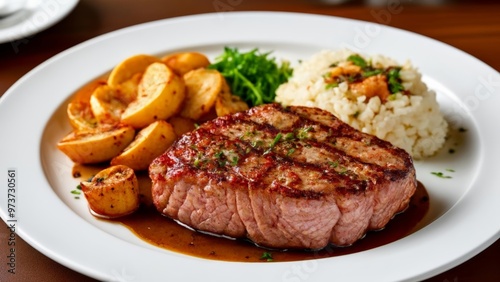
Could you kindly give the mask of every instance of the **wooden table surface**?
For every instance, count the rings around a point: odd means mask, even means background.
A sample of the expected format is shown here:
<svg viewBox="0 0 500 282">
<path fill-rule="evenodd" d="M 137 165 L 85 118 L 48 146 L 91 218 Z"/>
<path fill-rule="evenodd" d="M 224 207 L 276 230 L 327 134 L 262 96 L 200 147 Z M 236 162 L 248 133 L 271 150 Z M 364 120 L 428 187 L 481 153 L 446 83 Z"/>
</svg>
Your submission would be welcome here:
<svg viewBox="0 0 500 282">
<path fill-rule="evenodd" d="M 391 0 L 387 3 L 372 5 L 384 1 L 348 1 L 339 5 L 325 4 L 329 0 L 298 0 L 280 1 L 258 0 L 147 0 L 143 1 L 125 0 L 81 0 L 73 11 L 64 19 L 50 28 L 23 40 L 0 44 L 0 96 L 17 80 L 36 66 L 56 54 L 70 47 L 99 35 L 129 26 L 155 20 L 194 14 L 227 11 L 285 11 L 324 14 L 379 23 L 415 32 L 449 44 L 478 58 L 498 71 L 500 70 L 500 3 L 496 1 L 475 1 Z M 30 246 L 19 238 L 16 245 L 17 263 L 16 274 L 8 274 L 6 254 L 8 230 L 3 224 L 0 228 L 0 281 L 94 281 L 51 260 Z M 478 281 L 500 281 L 500 239 L 476 256 L 464 263 L 427 280 L 439 282 Z M 492 221 L 498 219 L 498 215 L 484 215 L 492 217 Z"/>
</svg>

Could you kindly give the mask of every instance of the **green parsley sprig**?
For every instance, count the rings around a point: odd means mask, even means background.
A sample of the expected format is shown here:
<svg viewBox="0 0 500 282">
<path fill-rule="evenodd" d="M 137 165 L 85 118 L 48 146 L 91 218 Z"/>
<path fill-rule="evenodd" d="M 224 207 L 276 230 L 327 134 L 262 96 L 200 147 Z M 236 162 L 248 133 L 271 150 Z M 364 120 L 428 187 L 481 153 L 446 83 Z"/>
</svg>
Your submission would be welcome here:
<svg viewBox="0 0 500 282">
<path fill-rule="evenodd" d="M 241 52 L 236 48 L 225 47 L 223 53 L 214 60 L 216 61 L 207 68 L 218 70 L 226 79 L 231 89 L 232 94 L 240 96 L 250 107 L 273 102 L 276 95 L 276 90 L 282 83 L 287 82 L 292 74 L 293 70 L 287 61 L 282 62 L 280 66 L 274 57 L 270 57 L 271 52 L 261 53 L 257 48 L 247 52 Z"/>
</svg>

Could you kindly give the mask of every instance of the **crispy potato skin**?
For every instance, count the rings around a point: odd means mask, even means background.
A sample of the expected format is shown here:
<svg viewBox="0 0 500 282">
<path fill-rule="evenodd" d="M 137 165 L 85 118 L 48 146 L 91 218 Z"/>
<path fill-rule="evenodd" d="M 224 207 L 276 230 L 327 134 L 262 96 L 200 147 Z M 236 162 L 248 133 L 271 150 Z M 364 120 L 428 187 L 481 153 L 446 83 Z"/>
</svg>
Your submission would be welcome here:
<svg viewBox="0 0 500 282">
<path fill-rule="evenodd" d="M 172 71 L 169 67 L 162 63 L 152 63 L 146 70 L 138 87 L 138 95 L 137 99 L 130 103 L 123 113 L 121 117 L 122 122 L 136 128 L 143 128 L 157 120 L 165 120 L 174 115 L 179 111 L 185 97 L 185 85 L 183 80 Z"/>
<path fill-rule="evenodd" d="M 110 160 L 121 152 L 133 139 L 135 135 L 135 130 L 129 126 L 122 126 L 102 131 L 99 129 L 87 131 L 76 131 L 72 132 L 61 140 L 57 145 L 58 149 L 67 155 L 73 162 L 83 164 L 89 164 L 98 163 Z"/>
<path fill-rule="evenodd" d="M 99 172 L 93 177 L 91 181 L 84 181 L 80 184 L 83 192 L 88 202 L 91 211 L 97 216 L 112 218 L 123 216 L 132 213 L 139 207 L 140 201 L 138 180 L 133 170 L 127 166 L 117 165 L 105 169 Z"/>
<path fill-rule="evenodd" d="M 167 150 L 173 143 L 176 140 L 177 136 L 171 124 L 163 120 L 160 120 L 152 123 L 138 132 L 134 140 L 122 153 L 111 160 L 111 165 L 125 165 L 137 171 L 140 170 L 146 170 L 151 162 L 157 157 Z"/>
</svg>

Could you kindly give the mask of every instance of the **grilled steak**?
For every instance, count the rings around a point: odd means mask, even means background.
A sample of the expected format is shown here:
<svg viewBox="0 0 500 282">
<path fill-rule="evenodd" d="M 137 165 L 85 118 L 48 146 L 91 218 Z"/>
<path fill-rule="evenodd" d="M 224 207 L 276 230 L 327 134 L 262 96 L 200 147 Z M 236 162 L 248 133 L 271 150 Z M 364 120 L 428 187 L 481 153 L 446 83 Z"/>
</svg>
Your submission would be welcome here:
<svg viewBox="0 0 500 282">
<path fill-rule="evenodd" d="M 328 112 L 315 108 L 291 106 L 283 107 L 277 104 L 254 107 L 248 111 L 218 118 L 202 125 L 198 129 L 183 136 L 166 152 L 153 161 L 149 168 L 154 204 L 160 212 L 197 230 L 238 238 L 248 238 L 258 245 L 276 248 L 295 248 L 318 249 L 330 244 L 347 246 L 361 238 L 369 230 L 382 229 L 395 214 L 405 209 L 416 188 L 416 177 L 412 159 L 405 151 L 373 136 L 357 131 Z"/>
</svg>

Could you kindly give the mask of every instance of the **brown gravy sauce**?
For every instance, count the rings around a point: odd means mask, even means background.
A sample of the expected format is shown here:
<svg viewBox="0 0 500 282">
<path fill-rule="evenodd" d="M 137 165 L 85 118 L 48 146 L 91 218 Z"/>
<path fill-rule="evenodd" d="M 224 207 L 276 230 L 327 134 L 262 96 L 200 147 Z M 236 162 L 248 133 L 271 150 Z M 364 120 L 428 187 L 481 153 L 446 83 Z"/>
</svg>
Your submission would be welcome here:
<svg viewBox="0 0 500 282">
<path fill-rule="evenodd" d="M 198 232 L 179 224 L 173 220 L 163 216 L 153 208 L 150 193 L 151 183 L 146 172 L 139 172 L 138 177 L 141 189 L 142 203 L 138 211 L 127 216 L 109 220 L 124 225 L 140 238 L 149 243 L 168 250 L 206 259 L 242 262 L 263 262 L 262 256 L 264 252 L 271 253 L 273 261 L 279 262 L 286 261 L 294 261 L 332 257 L 355 253 L 378 247 L 398 240 L 414 232 L 417 225 L 425 216 L 429 208 L 429 196 L 424 186 L 419 182 L 415 193 L 411 200 L 407 209 L 393 218 L 382 231 L 369 231 L 365 237 L 349 247 L 343 247 L 329 246 L 319 251 L 293 250 L 271 250 L 257 246 L 247 240 L 239 239 L 231 239 Z M 104 167 L 94 167 L 74 166 L 73 175 L 85 181 Z"/>
</svg>

